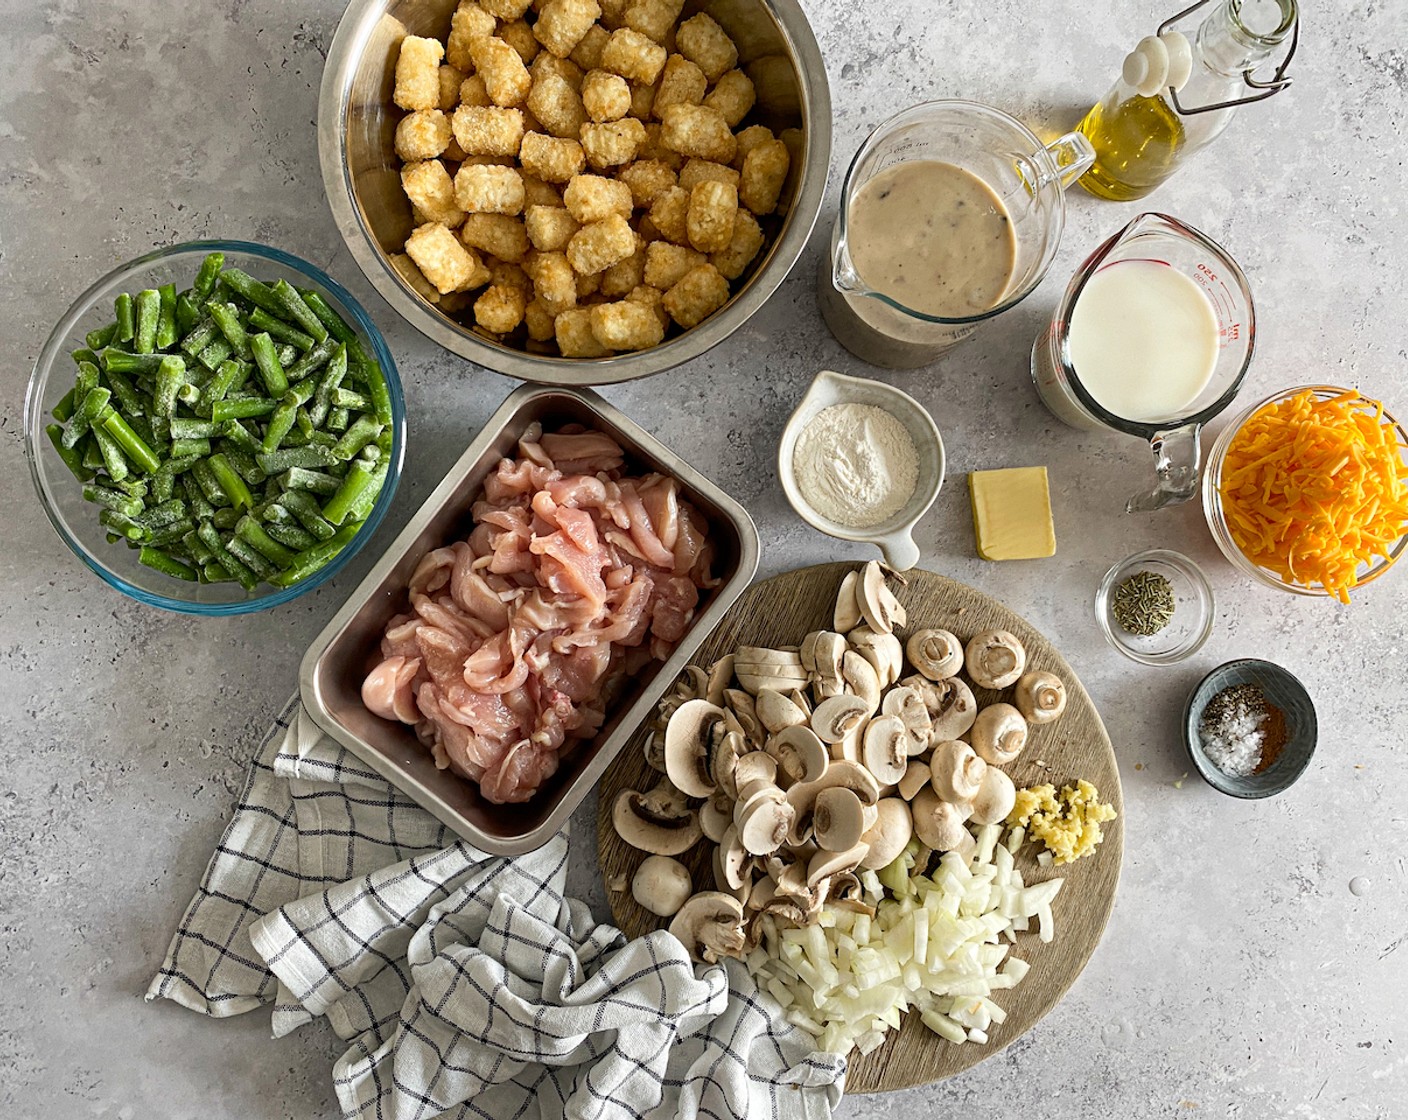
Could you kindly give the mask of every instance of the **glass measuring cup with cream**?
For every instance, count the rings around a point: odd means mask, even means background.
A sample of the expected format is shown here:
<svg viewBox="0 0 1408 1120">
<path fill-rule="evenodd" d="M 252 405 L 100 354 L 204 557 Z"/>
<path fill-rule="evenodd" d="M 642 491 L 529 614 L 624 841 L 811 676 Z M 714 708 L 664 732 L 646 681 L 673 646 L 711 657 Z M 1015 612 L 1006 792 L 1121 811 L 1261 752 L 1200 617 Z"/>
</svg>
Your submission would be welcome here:
<svg viewBox="0 0 1408 1120">
<path fill-rule="evenodd" d="M 1072 133 L 1044 146 L 1024 125 L 1000 110 L 968 101 L 944 100 L 913 106 L 878 127 L 863 144 L 848 170 L 830 253 L 819 278 L 819 297 L 824 317 L 836 338 L 862 360 L 895 369 L 925 365 L 974 331 L 978 325 L 1016 304 L 1041 282 L 1054 257 L 1064 222 L 1063 190 L 1089 167 L 1095 153 L 1083 136 Z"/>
<path fill-rule="evenodd" d="M 1100 246 L 1079 268 L 1032 351 L 1032 376 L 1041 399 L 1055 416 L 1075 428 L 1121 432 L 1148 440 L 1156 455 L 1157 486 L 1129 498 L 1128 511 L 1151 510 L 1193 498 L 1198 488 L 1201 427 L 1233 401 L 1252 359 L 1255 337 L 1254 305 L 1245 275 L 1224 249 L 1203 233 L 1167 215 L 1146 212 Z"/>
</svg>

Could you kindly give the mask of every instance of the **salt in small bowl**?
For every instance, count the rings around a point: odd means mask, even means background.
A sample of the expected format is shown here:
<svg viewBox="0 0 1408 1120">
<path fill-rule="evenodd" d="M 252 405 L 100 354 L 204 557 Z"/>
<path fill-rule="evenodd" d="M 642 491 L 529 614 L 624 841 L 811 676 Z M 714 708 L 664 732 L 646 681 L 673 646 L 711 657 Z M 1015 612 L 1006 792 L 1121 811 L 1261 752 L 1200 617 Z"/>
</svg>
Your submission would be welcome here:
<svg viewBox="0 0 1408 1120">
<path fill-rule="evenodd" d="M 1259 799 L 1279 794 L 1292 785 L 1306 769 L 1316 748 L 1318 728 L 1314 704 L 1303 684 L 1289 671 L 1273 663 L 1257 659 L 1243 659 L 1223 664 L 1206 675 L 1191 694 L 1185 707 L 1183 730 L 1184 743 L 1194 767 L 1205 781 L 1220 792 L 1241 799 Z M 1208 756 L 1202 746 L 1199 726 L 1205 708 L 1211 699 L 1226 689 L 1251 683 L 1261 689 L 1268 703 L 1280 709 L 1286 721 L 1287 740 L 1274 760 L 1264 771 L 1245 776 L 1231 775 L 1220 769 Z"/>
<path fill-rule="evenodd" d="M 777 464 L 778 474 L 789 503 L 802 519 L 823 533 L 842 540 L 872 543 L 880 549 L 889 568 L 905 572 L 919 562 L 921 553 L 911 534 L 915 525 L 934 503 L 945 476 L 945 452 L 940 432 L 927 410 L 908 394 L 880 382 L 824 370 L 817 374 L 784 428 L 779 445 Z M 796 442 L 815 416 L 833 405 L 852 403 L 879 407 L 898 419 L 912 439 L 918 460 L 918 475 L 913 493 L 896 514 L 877 525 L 861 528 L 848 527 L 824 516 L 807 502 L 799 487 L 793 465 Z"/>
</svg>

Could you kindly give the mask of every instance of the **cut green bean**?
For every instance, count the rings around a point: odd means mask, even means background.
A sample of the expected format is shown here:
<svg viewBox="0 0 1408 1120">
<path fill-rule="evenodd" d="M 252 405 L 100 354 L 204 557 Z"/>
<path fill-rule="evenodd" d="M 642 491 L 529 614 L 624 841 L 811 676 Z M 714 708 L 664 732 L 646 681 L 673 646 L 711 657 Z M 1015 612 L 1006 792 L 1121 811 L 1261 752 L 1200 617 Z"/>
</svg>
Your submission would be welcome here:
<svg viewBox="0 0 1408 1120">
<path fill-rule="evenodd" d="M 87 482 L 95 477 L 95 472 L 84 465 L 82 453 L 76 448 L 65 446 L 63 442 L 63 427 L 58 422 L 46 425 L 45 431 L 57 454 L 79 482 Z"/>
<path fill-rule="evenodd" d="M 316 428 L 312 418 L 306 407 L 298 409 L 295 418 L 296 425 L 300 433 L 307 439 L 311 440 Z"/>
<path fill-rule="evenodd" d="M 276 340 L 291 345 L 301 352 L 306 352 L 314 348 L 318 340 L 302 331 L 278 318 L 261 308 L 256 308 L 249 316 L 249 325 L 255 329 L 269 334 Z"/>
<path fill-rule="evenodd" d="M 294 323 L 320 343 L 329 337 L 328 330 L 296 289 L 281 277 L 272 287 L 271 291 L 284 310 L 283 318 Z"/>
<path fill-rule="evenodd" d="M 333 390 L 330 397 L 332 406 L 365 412 L 373 411 L 370 399 L 361 393 L 340 387 Z"/>
<path fill-rule="evenodd" d="M 305 354 L 286 371 L 288 382 L 294 383 L 313 374 L 329 361 L 339 344 L 330 339 L 324 339 Z"/>
<path fill-rule="evenodd" d="M 293 550 L 300 551 L 312 547 L 317 543 L 317 539 L 296 524 L 267 524 L 266 531 L 271 538 Z"/>
<path fill-rule="evenodd" d="M 154 374 L 158 371 L 165 356 L 154 354 L 135 354 L 110 346 L 100 354 L 104 370 L 121 373 Z"/>
<path fill-rule="evenodd" d="M 333 391 L 339 388 L 347 372 L 347 351 L 345 346 L 339 343 L 329 359 L 318 382 L 309 410 L 309 414 L 315 426 L 320 427 L 325 424 L 331 405 L 331 398 Z"/>
<path fill-rule="evenodd" d="M 275 295 L 271 287 L 255 279 L 241 269 L 233 268 L 225 268 L 220 272 L 219 279 L 221 285 L 229 291 L 280 318 L 287 318 L 282 303 Z"/>
<path fill-rule="evenodd" d="M 119 484 L 128 478 L 130 467 L 120 445 L 100 423 L 93 426 L 92 434 L 100 452 L 103 468 L 112 482 Z"/>
<path fill-rule="evenodd" d="M 197 412 L 209 409 L 218 401 L 222 401 L 238 379 L 242 371 L 240 363 L 227 359 L 220 364 L 214 375 L 202 390 L 196 408 Z"/>
<path fill-rule="evenodd" d="M 85 335 L 85 342 L 88 349 L 92 351 L 100 351 L 107 347 L 116 337 L 119 327 L 119 323 L 113 322 L 89 332 Z"/>
<path fill-rule="evenodd" d="M 231 499 L 213 472 L 207 459 L 202 459 L 192 466 L 190 474 L 195 480 L 200 490 L 211 505 L 218 507 L 231 505 Z"/>
<path fill-rule="evenodd" d="M 330 495 L 335 493 L 341 484 L 338 478 L 323 472 L 296 467 L 289 469 L 279 476 L 279 480 L 284 490 L 303 490 L 317 494 Z"/>
<path fill-rule="evenodd" d="M 248 509 L 254 505 L 254 498 L 247 485 L 230 463 L 226 455 L 217 453 L 209 457 L 206 461 L 213 476 L 236 509 Z"/>
<path fill-rule="evenodd" d="M 390 427 L 393 417 L 389 388 L 379 364 L 369 360 L 364 368 L 366 382 L 367 394 L 372 403 L 375 416 L 381 424 Z"/>
<path fill-rule="evenodd" d="M 213 300 L 206 303 L 205 309 L 237 356 L 243 360 L 250 360 L 252 356 L 249 337 L 240 319 L 238 308 L 232 304 Z"/>
<path fill-rule="evenodd" d="M 322 516 L 333 525 L 340 525 L 347 521 L 353 507 L 374 478 L 375 466 L 371 463 L 360 459 L 353 463 L 338 489 L 322 508 Z"/>
<path fill-rule="evenodd" d="M 155 289 L 144 289 L 134 298 L 136 319 L 134 342 L 134 350 L 140 354 L 151 354 L 155 349 L 161 300 L 160 293 Z"/>
<path fill-rule="evenodd" d="M 279 501 L 305 529 L 320 540 L 326 540 L 332 537 L 336 530 L 334 526 L 324 517 L 318 504 L 309 494 L 301 491 L 289 491 Z"/>
<path fill-rule="evenodd" d="M 144 512 L 130 515 L 147 530 L 159 529 L 184 519 L 187 514 L 187 505 L 183 500 L 172 498 Z"/>
<path fill-rule="evenodd" d="M 282 587 L 287 587 L 307 578 L 323 568 L 337 556 L 356 536 L 360 526 L 354 523 L 341 528 L 331 537 L 298 554 L 293 564 L 270 578 L 270 582 Z"/>
<path fill-rule="evenodd" d="M 266 472 L 259 468 L 253 456 L 242 450 L 227 443 L 222 445 L 221 452 L 236 472 L 249 486 L 254 487 L 261 485 L 267 478 Z"/>
<path fill-rule="evenodd" d="M 114 410 L 103 421 L 103 426 L 118 443 L 126 454 L 147 474 L 154 473 L 161 464 L 149 445 L 137 434 L 121 414 Z"/>
<path fill-rule="evenodd" d="M 71 448 L 75 446 L 80 438 L 89 431 L 92 425 L 104 408 L 108 407 L 111 394 L 107 388 L 97 387 L 90 390 L 77 405 L 64 428 L 63 440 L 64 446 Z"/>
<path fill-rule="evenodd" d="M 292 467 L 299 467 L 307 469 L 316 469 L 330 466 L 334 459 L 327 449 L 314 445 L 303 447 L 285 448 L 271 452 L 265 452 L 256 457 L 261 468 L 269 475 L 279 474 Z"/>
<path fill-rule="evenodd" d="M 198 304 L 190 292 L 179 294 L 176 300 L 175 309 L 175 324 L 178 337 L 183 337 L 201 320 L 201 313 Z"/>
<path fill-rule="evenodd" d="M 219 335 L 219 329 L 212 319 L 207 317 L 198 322 L 181 340 L 180 349 L 193 359 Z"/>
<path fill-rule="evenodd" d="M 346 431 L 351 421 L 351 412 L 345 407 L 335 407 L 330 411 L 326 425 L 330 432 L 341 434 Z"/>
<path fill-rule="evenodd" d="M 158 317 L 155 338 L 155 348 L 159 350 L 169 349 L 175 342 L 177 334 L 176 315 L 177 294 L 175 284 L 167 284 L 159 287 Z"/>
<path fill-rule="evenodd" d="M 208 254 L 203 260 L 192 286 L 192 292 L 197 300 L 203 301 L 209 297 L 221 275 L 225 260 L 223 252 L 216 251 Z"/>
<path fill-rule="evenodd" d="M 369 517 L 382 491 L 389 472 L 389 461 L 383 460 L 374 465 L 374 474 L 370 484 L 364 489 L 353 502 L 350 513 L 351 522 L 360 523 Z"/>
<path fill-rule="evenodd" d="M 361 416 L 353 423 L 337 442 L 332 451 L 333 457 L 339 460 L 346 461 L 355 457 L 365 446 L 373 441 L 382 433 L 383 425 L 371 416 Z"/>
<path fill-rule="evenodd" d="M 139 416 L 145 413 L 146 407 L 131 380 L 124 374 L 114 371 L 107 371 L 104 375 L 104 379 L 118 402 L 118 406 L 129 416 Z"/>
<path fill-rule="evenodd" d="M 219 366 L 234 353 L 234 349 L 222 335 L 216 338 L 196 356 L 198 362 L 208 370 L 215 372 Z"/>
<path fill-rule="evenodd" d="M 202 438 L 215 438 L 221 434 L 221 424 L 205 419 L 185 417 L 176 417 L 172 419 L 170 428 L 172 437 L 189 439 Z"/>
<path fill-rule="evenodd" d="M 295 560 L 295 550 L 291 549 L 272 538 L 259 523 L 249 516 L 243 516 L 236 526 L 235 531 L 237 538 L 241 539 L 264 556 L 267 560 L 279 568 L 286 568 Z"/>
<path fill-rule="evenodd" d="M 215 560 L 248 591 L 254 590 L 258 582 L 251 571 L 236 558 L 229 553 L 213 524 L 209 522 L 203 522 L 197 530 L 198 537 L 212 553 Z"/>
<path fill-rule="evenodd" d="M 135 331 L 135 321 L 133 300 L 131 294 L 123 292 L 117 295 L 114 301 L 114 310 L 116 322 L 116 331 L 114 337 L 118 342 L 128 342 L 134 339 Z"/>
<path fill-rule="evenodd" d="M 251 456 L 255 456 L 263 450 L 261 441 L 253 435 L 249 431 L 239 419 L 228 419 L 220 426 L 220 434 L 233 445 Z"/>
<path fill-rule="evenodd" d="M 74 409 L 75 400 L 78 395 L 76 386 L 67 391 L 55 405 L 51 411 L 51 417 L 62 424 L 69 419 Z M 79 363 L 83 365 L 92 363 Z"/>
<path fill-rule="evenodd" d="M 241 538 L 232 535 L 225 543 L 226 550 L 248 568 L 258 579 L 266 580 L 277 572 L 278 567 L 270 562 L 258 551 Z"/>
<path fill-rule="evenodd" d="M 179 548 L 185 536 L 195 528 L 194 522 L 188 518 L 184 518 L 155 530 L 150 530 L 144 539 L 146 543 L 154 547 L 171 548 Z"/>
<path fill-rule="evenodd" d="M 252 356 L 268 395 L 276 398 L 281 396 L 288 388 L 288 379 L 282 364 L 277 354 L 272 337 L 265 331 L 250 337 L 249 342 Z"/>
<path fill-rule="evenodd" d="M 160 548 L 144 545 L 139 551 L 138 557 L 141 564 L 172 577 L 193 582 L 198 579 L 197 571 Z"/>
<path fill-rule="evenodd" d="M 189 438 L 187 439 L 173 439 L 170 448 L 170 453 L 174 456 L 184 457 L 191 456 L 203 457 L 211 454 L 211 444 L 209 438 Z"/>
<path fill-rule="evenodd" d="M 119 534 L 131 541 L 140 541 L 146 533 L 143 527 L 134 520 L 117 511 L 104 508 L 99 512 L 99 520 L 102 525 Z"/>
<path fill-rule="evenodd" d="M 105 508 L 112 509 L 131 518 L 135 518 L 144 512 L 144 504 L 141 499 L 126 494 L 120 491 L 96 484 L 83 486 L 82 492 L 84 499 Z"/>
<path fill-rule="evenodd" d="M 247 419 L 265 416 L 276 410 L 277 402 L 268 398 L 246 398 L 242 399 L 218 401 L 211 406 L 211 419 L 218 424 L 234 419 Z"/>
<path fill-rule="evenodd" d="M 232 507 L 222 507 L 216 510 L 211 520 L 217 529 L 227 532 L 233 530 L 242 515 L 240 511 Z"/>
<path fill-rule="evenodd" d="M 166 418 L 169 422 L 168 429 L 175 423 L 175 413 L 178 393 L 185 379 L 186 368 L 183 360 L 176 356 L 168 356 L 163 358 L 157 372 L 152 405 L 154 414 Z"/>
</svg>

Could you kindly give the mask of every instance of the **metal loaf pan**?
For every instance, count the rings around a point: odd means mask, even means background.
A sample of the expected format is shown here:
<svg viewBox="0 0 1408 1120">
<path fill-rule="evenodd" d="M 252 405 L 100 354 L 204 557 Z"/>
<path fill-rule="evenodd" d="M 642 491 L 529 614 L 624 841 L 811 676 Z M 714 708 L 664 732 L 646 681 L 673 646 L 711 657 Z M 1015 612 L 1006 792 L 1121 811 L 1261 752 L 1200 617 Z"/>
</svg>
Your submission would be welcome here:
<svg viewBox="0 0 1408 1120">
<path fill-rule="evenodd" d="M 299 671 L 302 703 L 317 724 L 407 795 L 477 847 L 502 856 L 526 853 L 546 843 L 562 826 L 755 575 L 759 553 L 758 533 L 746 511 L 722 490 L 596 394 L 588 390 L 524 387 L 512 392 L 305 654 Z M 679 480 L 680 492 L 707 520 L 721 586 L 703 595 L 695 620 L 670 657 L 634 679 L 615 703 L 597 739 L 576 748 L 540 792 L 526 804 L 495 805 L 482 798 L 475 784 L 435 766 L 429 750 L 420 744 L 410 726 L 379 719 L 363 706 L 359 693 L 365 674 L 379 661 L 379 643 L 389 618 L 407 609 L 406 590 L 412 572 L 425 552 L 468 535 L 471 507 L 500 459 L 513 454 L 522 432 L 536 420 L 548 427 L 575 422 L 609 433 L 626 450 L 628 470 L 665 472 Z"/>
</svg>

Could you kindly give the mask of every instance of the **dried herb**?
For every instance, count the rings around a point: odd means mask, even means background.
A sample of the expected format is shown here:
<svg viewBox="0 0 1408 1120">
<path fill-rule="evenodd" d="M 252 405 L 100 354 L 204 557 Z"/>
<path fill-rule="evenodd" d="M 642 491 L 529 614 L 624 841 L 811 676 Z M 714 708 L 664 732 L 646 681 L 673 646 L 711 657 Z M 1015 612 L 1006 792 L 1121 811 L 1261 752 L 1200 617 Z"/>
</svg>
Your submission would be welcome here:
<svg viewBox="0 0 1408 1120">
<path fill-rule="evenodd" d="M 1112 605 L 1113 616 L 1122 629 L 1135 636 L 1147 637 L 1159 633 L 1171 622 L 1175 611 L 1175 599 L 1170 581 L 1160 573 L 1141 571 L 1124 579 L 1115 589 Z"/>
</svg>

